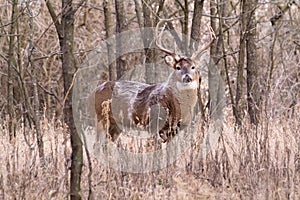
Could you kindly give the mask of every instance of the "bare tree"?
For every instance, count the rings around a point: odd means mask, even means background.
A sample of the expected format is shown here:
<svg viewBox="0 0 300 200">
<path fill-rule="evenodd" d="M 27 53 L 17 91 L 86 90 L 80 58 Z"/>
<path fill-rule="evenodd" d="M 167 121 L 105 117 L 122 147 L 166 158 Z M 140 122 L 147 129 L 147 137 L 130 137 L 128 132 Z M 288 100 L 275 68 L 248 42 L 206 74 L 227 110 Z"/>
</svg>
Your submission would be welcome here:
<svg viewBox="0 0 300 200">
<path fill-rule="evenodd" d="M 28 60 L 29 65 L 31 68 L 31 76 L 33 88 L 34 101 L 33 106 L 34 107 L 30 106 L 30 109 L 33 115 L 34 125 L 35 123 L 36 137 L 38 146 L 40 161 L 41 165 L 43 166 L 45 165 L 44 158 L 44 145 L 42 137 L 40 122 L 40 107 L 38 89 L 37 74 L 37 70 L 34 63 L 33 58 L 33 54 L 35 50 L 34 43 L 34 29 L 33 25 L 34 15 L 31 10 L 28 2 L 26 2 L 27 11 L 29 15 L 29 27 L 30 31 L 29 36 Z"/>
<path fill-rule="evenodd" d="M 237 86 L 236 90 L 235 115 L 236 121 L 238 125 L 242 125 L 243 111 L 242 113 L 244 101 L 242 97 L 244 92 L 243 93 L 244 81 L 244 73 L 245 59 L 246 57 L 247 74 L 246 78 L 247 82 L 247 95 L 248 111 L 250 118 L 250 122 L 257 125 L 258 121 L 259 111 L 259 101 L 260 97 L 258 87 L 258 78 L 257 80 L 258 71 L 256 49 L 256 25 L 255 12 L 257 4 L 257 0 L 252 0 L 248 1 L 241 1 L 241 10 L 240 33 L 240 42 L 239 59 L 237 69 Z"/>
<path fill-rule="evenodd" d="M 75 78 L 77 69 L 76 62 L 74 55 L 74 17 L 75 13 L 80 6 L 83 2 L 79 3 L 77 9 L 73 8 L 73 0 L 62 0 L 62 10 L 61 23 L 59 20 L 50 1 L 46 1 L 46 5 L 54 23 L 58 36 L 62 53 L 62 66 L 64 85 L 64 93 L 65 95 L 63 104 L 64 106 L 64 118 L 65 122 L 68 126 L 70 132 L 72 152 L 71 159 L 71 166 L 70 189 L 70 199 L 81 199 L 81 179 L 83 156 L 83 151 L 81 138 L 77 132 L 72 114 L 72 93 L 73 79 Z"/>
<path fill-rule="evenodd" d="M 70 188 L 70 195 L 71 199 L 81 199 L 81 189 L 80 187 L 83 157 L 82 140 L 77 132 L 72 114 L 72 91 L 73 79 L 75 75 L 77 69 L 74 54 L 74 17 L 75 11 L 73 8 L 73 4 L 72 0 L 62 0 L 62 6 L 63 10 L 61 24 L 62 22 L 63 33 L 63 37 L 61 49 L 63 54 L 62 59 L 62 67 L 64 83 L 65 100 L 64 109 L 64 119 L 68 126 L 70 131 L 72 151 L 71 159 L 72 159 L 71 167 Z"/>
</svg>

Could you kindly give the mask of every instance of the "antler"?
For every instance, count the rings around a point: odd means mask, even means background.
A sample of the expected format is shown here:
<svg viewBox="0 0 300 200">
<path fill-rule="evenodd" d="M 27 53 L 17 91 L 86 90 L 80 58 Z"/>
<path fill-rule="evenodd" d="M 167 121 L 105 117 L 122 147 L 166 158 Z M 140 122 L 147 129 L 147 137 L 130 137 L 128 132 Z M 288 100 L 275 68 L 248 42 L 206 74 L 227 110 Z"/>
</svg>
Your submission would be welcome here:
<svg viewBox="0 0 300 200">
<path fill-rule="evenodd" d="M 212 27 L 209 26 L 209 29 L 211 40 L 204 48 L 200 49 L 199 49 L 192 55 L 191 59 L 193 60 L 199 55 L 200 55 L 205 51 L 212 45 L 216 38 L 216 36 L 212 28 Z"/>
<path fill-rule="evenodd" d="M 156 46 L 162 51 L 170 55 L 175 56 L 176 54 L 176 53 L 169 50 L 165 48 L 161 45 L 161 38 L 163 30 L 160 35 L 159 33 L 158 35 L 159 31 L 159 28 L 162 23 L 174 20 L 175 19 L 161 19 L 157 24 L 155 31 L 156 39 Z"/>
</svg>

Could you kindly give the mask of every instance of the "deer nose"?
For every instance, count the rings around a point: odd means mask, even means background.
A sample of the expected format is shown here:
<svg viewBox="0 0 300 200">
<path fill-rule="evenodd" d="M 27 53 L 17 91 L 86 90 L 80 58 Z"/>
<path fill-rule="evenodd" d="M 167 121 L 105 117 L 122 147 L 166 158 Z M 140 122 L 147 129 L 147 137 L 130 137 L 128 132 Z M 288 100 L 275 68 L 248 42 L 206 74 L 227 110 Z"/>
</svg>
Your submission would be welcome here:
<svg viewBox="0 0 300 200">
<path fill-rule="evenodd" d="M 183 82 L 186 83 L 192 82 L 192 78 L 187 74 L 186 74 L 183 79 Z"/>
</svg>

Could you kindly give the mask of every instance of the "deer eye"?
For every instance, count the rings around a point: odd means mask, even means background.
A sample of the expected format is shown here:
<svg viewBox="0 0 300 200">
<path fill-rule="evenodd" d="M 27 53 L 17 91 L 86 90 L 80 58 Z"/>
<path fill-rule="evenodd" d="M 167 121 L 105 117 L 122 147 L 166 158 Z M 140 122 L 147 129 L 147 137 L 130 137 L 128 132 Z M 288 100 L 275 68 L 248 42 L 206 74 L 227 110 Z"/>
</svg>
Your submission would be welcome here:
<svg viewBox="0 0 300 200">
<path fill-rule="evenodd" d="M 181 70 L 181 67 L 177 66 L 176 69 L 177 70 Z"/>
<path fill-rule="evenodd" d="M 195 69 L 195 65 L 194 67 L 193 65 L 191 69 Z"/>
</svg>

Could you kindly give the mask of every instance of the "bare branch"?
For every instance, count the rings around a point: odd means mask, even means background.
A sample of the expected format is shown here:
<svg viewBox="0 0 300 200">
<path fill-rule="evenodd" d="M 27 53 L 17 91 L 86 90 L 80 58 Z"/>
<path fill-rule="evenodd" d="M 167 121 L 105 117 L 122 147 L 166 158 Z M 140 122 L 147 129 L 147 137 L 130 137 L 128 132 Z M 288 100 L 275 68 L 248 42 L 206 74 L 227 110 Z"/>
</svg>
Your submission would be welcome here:
<svg viewBox="0 0 300 200">
<path fill-rule="evenodd" d="M 193 60 L 199 55 L 200 55 L 210 47 L 216 39 L 216 36 L 212 28 L 213 27 L 209 27 L 209 31 L 211 39 L 211 40 L 205 47 L 201 49 L 201 48 L 196 51 L 192 56 L 191 59 Z"/>
</svg>

